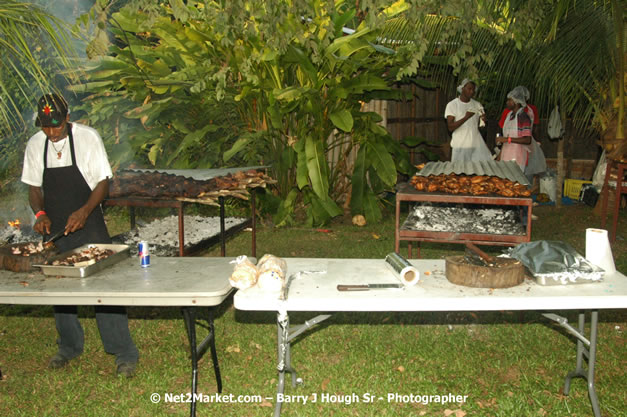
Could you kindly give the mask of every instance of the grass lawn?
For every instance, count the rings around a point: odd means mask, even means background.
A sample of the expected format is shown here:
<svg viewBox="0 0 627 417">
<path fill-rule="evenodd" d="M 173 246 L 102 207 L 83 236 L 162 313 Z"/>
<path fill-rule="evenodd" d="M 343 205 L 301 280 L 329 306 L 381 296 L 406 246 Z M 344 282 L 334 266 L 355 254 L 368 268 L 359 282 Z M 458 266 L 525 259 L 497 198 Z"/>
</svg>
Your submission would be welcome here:
<svg viewBox="0 0 627 417">
<path fill-rule="evenodd" d="M 592 416 L 586 386 L 583 379 L 574 379 L 569 397 L 563 395 L 563 377 L 574 368 L 576 352 L 572 337 L 534 312 L 502 312 L 486 313 L 398 313 L 338 314 L 296 340 L 292 350 L 294 364 L 305 384 L 294 388 L 287 386 L 286 393 L 318 398 L 316 403 L 284 404 L 283 416 Z M 115 377 L 114 358 L 104 353 L 92 310 L 88 307 L 80 308 L 86 341 L 84 354 L 59 371 L 46 369 L 47 361 L 56 351 L 56 333 L 51 307 L 4 305 L 0 307 L 0 367 L 4 377 L 0 384 L 0 416 L 176 416 L 189 414 L 189 403 L 151 403 L 151 393 L 186 393 L 190 391 L 189 353 L 181 313 L 177 308 L 129 308 L 130 328 L 141 355 L 137 375 L 130 380 Z M 222 305 L 216 317 L 217 345 L 225 394 L 273 396 L 277 387 L 275 314 L 235 311 L 230 298 Z M 383 222 L 359 228 L 352 225 L 349 218 L 339 218 L 326 228 L 329 233 L 302 227 L 276 229 L 260 223 L 257 236 L 257 254 L 271 253 L 285 257 L 380 258 L 394 250 L 394 215 L 390 211 Z M 596 385 L 603 416 L 627 416 L 625 388 L 627 384 L 627 311 L 603 310 L 600 314 Z M 533 223 L 533 240 L 552 239 L 567 241 L 584 254 L 586 227 L 600 227 L 600 221 L 588 206 L 580 205 L 561 208 L 538 207 L 533 210 L 540 218 Z M 198 403 L 198 416 L 272 416 L 274 401 L 253 404 Z M 387 401 L 387 393 L 406 395 L 467 395 L 467 402 L 449 404 Z M 621 237 L 613 247 L 617 269 L 627 273 L 627 217 L 623 209 L 618 229 Z M 200 362 L 198 392 L 210 395 L 217 391 L 209 355 Z M 423 258 L 438 258 L 462 252 L 459 245 L 422 244 Z M 250 254 L 250 233 L 244 232 L 227 242 L 227 255 Z M 320 401 L 325 393 L 348 399 L 368 393 L 385 397 L 385 401 L 344 403 Z M 109 212 L 108 218 L 111 234 L 122 232 L 128 223 L 123 210 Z M 291 315 L 292 323 L 299 323 L 314 316 Z M 205 251 L 201 256 L 219 256 L 218 246 Z M 575 312 L 562 312 L 572 322 L 576 322 Z"/>
</svg>

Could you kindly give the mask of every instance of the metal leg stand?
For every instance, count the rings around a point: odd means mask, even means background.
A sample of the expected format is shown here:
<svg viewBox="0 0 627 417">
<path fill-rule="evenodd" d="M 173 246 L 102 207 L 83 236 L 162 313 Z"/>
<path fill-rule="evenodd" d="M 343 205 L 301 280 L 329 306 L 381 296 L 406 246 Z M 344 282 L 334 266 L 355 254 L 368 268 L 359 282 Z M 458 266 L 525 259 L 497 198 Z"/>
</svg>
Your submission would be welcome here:
<svg viewBox="0 0 627 417">
<path fill-rule="evenodd" d="M 564 391 L 564 395 L 568 395 L 570 390 L 570 385 L 572 378 L 579 377 L 583 378 L 587 381 L 589 397 L 593 411 L 595 417 L 601 417 L 599 403 L 594 384 L 594 375 L 596 356 L 597 330 L 598 318 L 598 310 L 592 310 L 590 322 L 590 340 L 586 339 L 585 334 L 585 311 L 579 312 L 578 323 L 578 330 L 571 326 L 564 317 L 551 313 L 542 314 L 546 317 L 556 322 L 577 338 L 577 346 L 576 369 L 568 374 L 565 379 Z M 587 360 L 587 371 L 583 368 L 584 356 Z"/>
<path fill-rule="evenodd" d="M 256 258 L 256 193 L 254 189 L 251 192 L 251 220 L 252 226 L 251 224 L 252 232 L 252 256 Z"/>
<path fill-rule="evenodd" d="M 226 256 L 226 247 L 225 238 L 226 240 L 225 231 L 225 216 L 224 197 L 220 196 L 218 199 L 220 210 L 220 230 L 221 252 L 221 256 L 224 257 Z"/>
<path fill-rule="evenodd" d="M 129 210 L 130 226 L 131 230 L 135 229 L 136 225 L 136 216 L 135 207 L 131 206 L 129 206 Z"/>
<path fill-rule="evenodd" d="M 221 377 L 215 344 L 215 331 L 212 311 L 209 307 L 207 310 L 207 317 L 203 319 L 207 321 L 209 333 L 205 339 L 198 345 L 196 343 L 196 337 L 197 307 L 183 307 L 182 309 L 188 337 L 190 345 L 192 368 L 192 401 L 190 407 L 190 416 L 194 417 L 196 408 L 195 399 L 197 390 L 198 370 L 198 362 L 204 355 L 209 347 L 210 348 L 217 386 L 218 393 L 222 393 L 222 384 Z"/>
<path fill-rule="evenodd" d="M 282 402 L 278 401 L 278 394 L 283 394 L 285 389 L 285 374 L 290 373 L 292 377 L 292 386 L 295 387 L 298 383 L 302 383 L 302 379 L 296 377 L 296 372 L 291 365 L 291 341 L 304 332 L 315 325 L 331 317 L 331 315 L 319 315 L 301 325 L 290 328 L 289 323 L 289 316 L 287 312 L 278 312 L 277 318 L 278 354 L 278 363 L 277 367 L 278 373 L 277 399 L 274 412 L 274 417 L 280 417 Z"/>
</svg>

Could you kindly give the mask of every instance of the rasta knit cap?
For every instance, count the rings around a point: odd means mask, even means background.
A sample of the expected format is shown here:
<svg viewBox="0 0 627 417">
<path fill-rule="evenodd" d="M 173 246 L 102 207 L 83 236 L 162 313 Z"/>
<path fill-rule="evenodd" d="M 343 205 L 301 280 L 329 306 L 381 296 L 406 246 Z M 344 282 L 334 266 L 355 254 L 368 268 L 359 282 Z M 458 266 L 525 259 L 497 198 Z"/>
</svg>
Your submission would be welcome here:
<svg viewBox="0 0 627 417">
<path fill-rule="evenodd" d="M 45 127 L 58 127 L 66 119 L 68 112 L 68 105 L 66 100 L 62 96 L 55 93 L 43 95 L 39 100 L 37 108 L 37 117 L 35 122 L 36 126 Z"/>
</svg>

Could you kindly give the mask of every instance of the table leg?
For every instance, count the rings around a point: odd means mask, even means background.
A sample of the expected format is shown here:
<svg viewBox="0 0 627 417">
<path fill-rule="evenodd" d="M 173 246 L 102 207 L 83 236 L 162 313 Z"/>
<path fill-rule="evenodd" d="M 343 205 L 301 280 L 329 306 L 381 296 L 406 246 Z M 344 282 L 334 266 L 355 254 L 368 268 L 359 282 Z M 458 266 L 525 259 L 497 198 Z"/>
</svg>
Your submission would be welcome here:
<svg viewBox="0 0 627 417">
<path fill-rule="evenodd" d="M 607 209 L 609 194 L 609 181 L 611 174 L 612 165 L 612 161 L 608 157 L 607 160 L 606 171 L 602 188 L 601 193 L 601 228 L 605 229 L 607 218 L 606 219 L 607 213 Z"/>
<path fill-rule="evenodd" d="M 205 339 L 197 346 L 196 337 L 197 307 L 183 307 L 182 310 L 189 342 L 190 346 L 192 371 L 192 401 L 190 405 L 190 416 L 194 417 L 196 409 L 195 399 L 197 390 L 198 370 L 198 362 L 210 347 L 218 393 L 222 393 L 222 384 L 221 377 L 215 344 L 215 331 L 212 311 L 209 307 L 207 310 L 207 317 L 203 319 L 207 321 L 209 333 Z"/>
<path fill-rule="evenodd" d="M 221 252 L 221 256 L 224 257 L 226 256 L 225 231 L 225 216 L 224 197 L 220 196 L 218 198 L 220 210 L 220 230 Z"/>
<path fill-rule="evenodd" d="M 255 189 L 251 190 L 251 218 L 252 226 L 251 224 L 252 230 L 252 256 L 256 258 L 256 194 Z"/>
<path fill-rule="evenodd" d="M 184 256 L 185 247 L 184 238 L 184 203 L 181 203 L 178 208 L 178 221 L 179 243 L 179 256 L 182 257 Z"/>
<path fill-rule="evenodd" d="M 618 167 L 618 171 L 616 187 L 615 195 L 614 208 L 612 215 L 612 225 L 610 231 L 610 242 L 615 243 L 617 235 L 617 225 L 618 217 L 620 206 L 622 199 L 622 185 L 624 178 L 624 168 L 627 164 L 623 164 L 619 162 L 617 163 Z"/>
<path fill-rule="evenodd" d="M 129 206 L 129 210 L 130 226 L 131 230 L 135 229 L 136 225 L 136 220 L 135 207 L 131 206 Z"/>
<path fill-rule="evenodd" d="M 277 315 L 277 330 L 278 364 L 277 363 L 278 376 L 277 395 L 274 413 L 274 417 L 280 417 L 282 402 L 278 400 L 279 394 L 284 394 L 285 384 L 285 373 L 288 372 L 288 364 L 286 363 L 291 357 L 288 359 L 287 353 L 286 353 L 289 348 L 289 314 L 280 312 Z"/>
<path fill-rule="evenodd" d="M 400 255 L 400 228 L 399 230 L 400 224 L 400 207 L 401 203 L 397 195 L 396 201 L 395 216 L 395 252 Z"/>
<path fill-rule="evenodd" d="M 569 325 L 566 318 L 550 313 L 542 315 L 548 318 L 555 321 L 563 327 L 570 333 L 577 337 L 576 369 L 568 374 L 565 379 L 564 391 L 564 395 L 569 395 L 571 380 L 576 377 L 584 378 L 587 383 L 589 396 L 594 415 L 596 417 L 601 417 L 599 403 L 594 383 L 594 376 L 596 357 L 597 329 L 598 321 L 598 310 L 592 310 L 590 324 L 590 339 L 585 338 L 585 311 L 579 312 L 578 323 L 578 328 L 576 329 Z M 584 368 L 584 359 L 587 359 L 587 372 Z"/>
<path fill-rule="evenodd" d="M 531 204 L 527 206 L 527 216 L 526 235 L 529 241 L 531 241 L 532 218 L 532 206 Z"/>
<path fill-rule="evenodd" d="M 282 402 L 278 401 L 279 394 L 283 394 L 285 389 L 285 374 L 290 373 L 292 377 L 292 386 L 294 387 L 298 384 L 302 383 L 302 379 L 296 377 L 296 372 L 291 365 L 291 341 L 304 332 L 315 325 L 331 317 L 331 315 L 319 315 L 301 325 L 290 328 L 289 321 L 289 316 L 286 311 L 282 312 L 277 312 L 277 333 L 278 363 L 277 367 L 278 373 L 278 379 L 276 403 L 274 413 L 274 417 L 280 417 Z"/>
<path fill-rule="evenodd" d="M 565 380 L 564 391 L 564 395 L 568 395 L 570 390 L 570 383 L 573 377 L 579 377 L 584 378 L 587 382 L 589 396 L 593 411 L 595 417 L 601 417 L 599 404 L 594 383 L 594 375 L 596 356 L 597 328 L 598 318 L 598 310 L 591 311 L 590 341 L 586 349 L 585 344 L 580 338 L 577 342 L 577 352 L 576 369 L 568 374 Z M 585 330 L 585 312 L 579 312 L 579 333 L 583 335 Z M 588 366 L 587 373 L 583 367 L 584 357 L 587 358 Z"/>
</svg>

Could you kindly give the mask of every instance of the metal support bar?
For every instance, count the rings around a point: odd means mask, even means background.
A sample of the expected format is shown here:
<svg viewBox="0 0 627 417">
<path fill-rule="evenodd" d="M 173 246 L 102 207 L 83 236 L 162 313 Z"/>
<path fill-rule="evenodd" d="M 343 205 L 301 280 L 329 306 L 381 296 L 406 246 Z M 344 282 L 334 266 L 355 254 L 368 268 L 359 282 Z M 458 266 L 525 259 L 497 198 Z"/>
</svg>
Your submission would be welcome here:
<svg viewBox="0 0 627 417">
<path fill-rule="evenodd" d="M 225 230 L 225 216 L 224 197 L 220 196 L 218 198 L 220 210 L 220 216 L 219 214 L 220 220 L 221 252 L 221 256 L 224 257 L 226 256 L 226 244 L 225 239 L 226 241 Z"/>
<path fill-rule="evenodd" d="M 564 395 L 569 395 L 571 380 L 576 377 L 586 379 L 590 401 L 593 411 L 595 417 L 601 417 L 600 407 L 594 383 L 594 376 L 596 357 L 596 350 L 598 326 L 598 310 L 592 310 L 590 321 L 590 339 L 585 338 L 585 311 L 580 312 L 578 318 L 578 328 L 576 329 L 568 324 L 566 318 L 550 313 L 542 314 L 546 317 L 558 323 L 577 338 L 576 370 L 568 373 L 565 379 L 564 390 Z M 584 368 L 584 358 L 587 359 L 587 372 Z"/>
<path fill-rule="evenodd" d="M 586 338 L 576 329 L 569 324 L 566 318 L 553 313 L 543 313 L 542 315 L 547 318 L 556 322 L 561 326 L 566 329 L 569 333 L 576 337 L 589 347 L 591 342 Z"/>
<path fill-rule="evenodd" d="M 190 345 L 192 372 L 192 400 L 190 406 L 190 416 L 195 417 L 196 408 L 195 399 L 197 391 L 198 369 L 198 362 L 204 355 L 210 347 L 217 387 L 218 394 L 222 392 L 222 384 L 221 377 L 215 344 L 215 330 L 213 320 L 212 308 L 207 308 L 207 317 L 202 319 L 207 321 L 209 333 L 205 339 L 198 346 L 196 342 L 196 328 L 198 307 L 182 307 L 182 311 Z"/>
<path fill-rule="evenodd" d="M 185 255 L 184 231 L 184 203 L 181 203 L 178 207 L 178 223 L 179 245 L 179 256 L 182 257 Z"/>
<path fill-rule="evenodd" d="M 289 316 L 287 311 L 279 311 L 277 315 L 278 358 L 278 362 L 277 369 L 279 373 L 278 377 L 277 396 L 277 400 L 274 412 L 274 417 L 280 417 L 282 403 L 278 399 L 278 394 L 283 394 L 285 389 L 285 374 L 290 373 L 292 377 L 292 387 L 303 381 L 296 378 L 296 372 L 291 365 L 291 341 L 296 337 L 317 324 L 331 317 L 331 315 L 319 315 L 301 325 L 290 328 L 289 323 Z"/>
<path fill-rule="evenodd" d="M 256 258 L 256 194 L 255 189 L 251 189 L 251 220 L 252 226 L 251 224 L 252 232 L 252 256 Z"/>
<path fill-rule="evenodd" d="M 319 315 L 310 320 L 306 321 L 300 326 L 294 326 L 289 336 L 288 342 L 290 342 L 295 338 L 309 329 L 315 325 L 320 323 L 331 317 L 331 315 Z"/>
<path fill-rule="evenodd" d="M 129 209 L 130 226 L 131 230 L 135 229 L 136 225 L 136 214 L 135 207 L 130 206 Z"/>
</svg>

